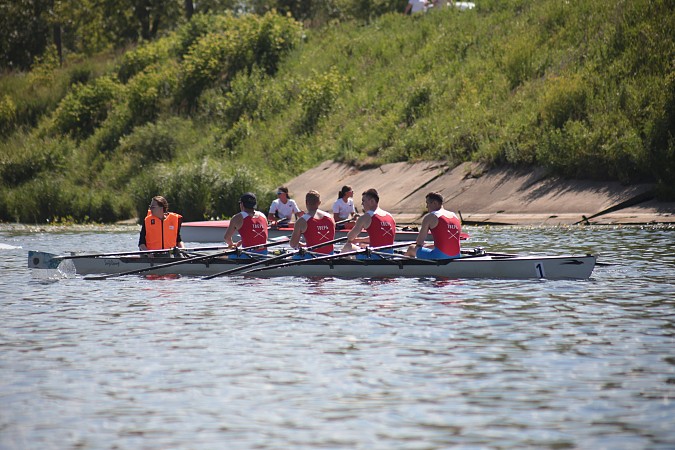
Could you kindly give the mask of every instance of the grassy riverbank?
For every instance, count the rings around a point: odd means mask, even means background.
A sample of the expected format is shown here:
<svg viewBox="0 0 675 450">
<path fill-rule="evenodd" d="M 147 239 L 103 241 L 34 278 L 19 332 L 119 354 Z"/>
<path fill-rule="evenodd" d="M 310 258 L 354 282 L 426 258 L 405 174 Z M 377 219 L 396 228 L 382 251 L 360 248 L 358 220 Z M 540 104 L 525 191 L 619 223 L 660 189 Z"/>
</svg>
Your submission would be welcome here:
<svg viewBox="0 0 675 450">
<path fill-rule="evenodd" d="M 141 47 L 88 59 L 70 59 L 60 68 L 48 54 L 31 73 L 7 73 L 0 80 L 0 220 L 40 223 L 47 221 L 113 221 L 143 214 L 149 198 L 158 192 L 168 197 L 173 208 L 191 219 L 229 215 L 236 211 L 236 199 L 243 190 L 256 190 L 266 205 L 275 186 L 328 158 L 363 165 L 410 160 L 447 160 L 451 166 L 470 160 L 492 164 L 539 165 L 566 176 L 607 180 L 656 182 L 662 195 L 672 197 L 675 174 L 675 91 L 673 26 L 675 14 L 668 1 L 571 1 L 545 0 L 538 2 L 487 0 L 471 11 L 446 10 L 410 17 L 388 13 L 369 24 L 345 23 L 307 30 L 289 18 L 269 14 L 263 17 L 197 16 L 176 31 Z"/>
</svg>

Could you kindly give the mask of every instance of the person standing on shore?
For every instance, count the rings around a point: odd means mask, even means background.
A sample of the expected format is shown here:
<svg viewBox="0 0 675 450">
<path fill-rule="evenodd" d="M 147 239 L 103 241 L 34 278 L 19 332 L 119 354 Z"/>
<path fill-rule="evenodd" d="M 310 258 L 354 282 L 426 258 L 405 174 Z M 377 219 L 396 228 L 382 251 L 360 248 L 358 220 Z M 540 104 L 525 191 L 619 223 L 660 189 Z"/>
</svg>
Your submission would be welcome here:
<svg viewBox="0 0 675 450">
<path fill-rule="evenodd" d="M 238 246 L 249 247 L 266 244 L 268 239 L 268 223 L 264 213 L 255 210 L 257 203 L 257 199 L 254 193 L 249 192 L 242 195 L 239 202 L 241 212 L 232 217 L 224 237 L 225 244 L 232 248 L 237 248 Z M 232 239 L 236 232 L 240 234 L 241 240 L 235 244 Z M 262 248 L 253 252 L 263 255 L 267 253 L 267 248 Z M 243 257 L 248 258 L 248 255 L 236 255 L 235 253 L 234 257 Z"/>
<path fill-rule="evenodd" d="M 292 248 L 296 248 L 300 247 L 300 239 L 303 235 L 305 239 L 305 245 L 309 247 L 333 240 L 335 235 L 335 222 L 329 213 L 318 209 L 321 203 L 319 191 L 311 190 L 306 195 L 306 205 L 307 211 L 295 224 L 294 229 L 289 244 Z M 333 244 L 329 244 L 312 250 L 314 252 L 328 255 L 333 253 Z M 304 257 L 309 258 L 309 254 Z"/>
<path fill-rule="evenodd" d="M 342 252 L 346 252 L 356 250 L 355 245 L 367 245 L 371 247 L 377 247 L 391 245 L 395 242 L 396 224 L 393 216 L 389 213 L 379 208 L 379 195 L 376 189 L 372 188 L 362 193 L 362 205 L 365 213 L 359 217 L 347 237 L 347 243 L 342 247 Z M 362 230 L 366 230 L 368 236 L 364 238 L 358 237 Z M 365 255 L 357 255 L 357 258 L 363 258 Z M 383 250 L 383 252 L 392 252 L 392 250 Z M 374 255 L 373 258 L 380 258 Z"/>
<path fill-rule="evenodd" d="M 185 248 L 180 235 L 180 230 L 182 222 L 182 215 L 167 211 L 169 207 L 167 200 L 162 196 L 154 196 L 151 201 L 140 232 L 138 246 L 141 251 L 154 250 L 170 249 L 175 247 L 180 248 Z"/>
<path fill-rule="evenodd" d="M 406 252 L 407 256 L 423 259 L 446 259 L 459 258 L 461 255 L 460 243 L 461 229 L 461 221 L 454 213 L 443 208 L 443 198 L 441 194 L 436 192 L 431 192 L 426 195 L 426 204 L 428 212 L 423 218 L 419 232 L 415 243 L 408 248 Z M 431 233 L 433 237 L 433 245 L 425 244 L 428 233 Z"/>
</svg>

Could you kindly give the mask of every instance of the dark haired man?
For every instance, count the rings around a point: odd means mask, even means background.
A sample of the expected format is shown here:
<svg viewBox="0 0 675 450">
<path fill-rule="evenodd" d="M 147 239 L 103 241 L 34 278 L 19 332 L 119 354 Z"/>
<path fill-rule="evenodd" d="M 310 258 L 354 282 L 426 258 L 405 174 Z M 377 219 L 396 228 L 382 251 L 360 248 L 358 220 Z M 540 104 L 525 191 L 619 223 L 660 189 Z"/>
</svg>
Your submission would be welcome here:
<svg viewBox="0 0 675 450">
<path fill-rule="evenodd" d="M 225 243 L 230 247 L 235 248 L 239 246 L 248 247 L 266 244 L 268 239 L 268 223 L 264 213 L 255 210 L 257 203 L 257 199 L 255 194 L 249 192 L 242 195 L 239 202 L 241 212 L 232 217 L 224 237 Z M 232 238 L 237 231 L 242 238 L 239 242 L 233 243 Z M 262 248 L 254 252 L 261 254 L 267 254 L 267 248 Z"/>
<path fill-rule="evenodd" d="M 360 244 L 367 245 L 371 247 L 378 247 L 390 245 L 394 244 L 396 229 L 396 224 L 393 216 L 389 213 L 379 208 L 379 195 L 375 188 L 371 188 L 362 193 L 362 203 L 364 214 L 358 218 L 354 226 L 348 234 L 346 243 L 342 250 L 344 252 L 355 250 L 354 244 Z M 368 236 L 363 238 L 358 237 L 362 230 L 366 230 Z M 386 252 L 390 252 L 393 250 L 382 250 Z M 374 255 L 373 258 L 379 258 Z"/>
<path fill-rule="evenodd" d="M 416 240 L 416 244 L 411 245 L 406 252 L 406 256 L 415 256 L 421 259 L 444 259 L 459 258 L 461 254 L 460 247 L 461 224 L 460 220 L 454 213 L 443 208 L 443 198 L 441 194 L 436 192 L 431 192 L 426 195 L 426 203 L 428 212 L 423 218 L 420 230 Z M 425 244 L 428 233 L 432 234 L 434 240 L 433 245 Z"/>
<path fill-rule="evenodd" d="M 320 194 L 314 190 L 310 190 L 306 195 L 305 200 L 307 211 L 295 224 L 289 245 L 294 248 L 300 247 L 300 237 L 304 235 L 306 246 L 310 247 L 333 240 L 335 235 L 335 222 L 331 214 L 318 209 L 321 203 Z M 324 254 L 333 254 L 333 245 L 330 244 L 314 249 L 314 252 Z"/>
</svg>

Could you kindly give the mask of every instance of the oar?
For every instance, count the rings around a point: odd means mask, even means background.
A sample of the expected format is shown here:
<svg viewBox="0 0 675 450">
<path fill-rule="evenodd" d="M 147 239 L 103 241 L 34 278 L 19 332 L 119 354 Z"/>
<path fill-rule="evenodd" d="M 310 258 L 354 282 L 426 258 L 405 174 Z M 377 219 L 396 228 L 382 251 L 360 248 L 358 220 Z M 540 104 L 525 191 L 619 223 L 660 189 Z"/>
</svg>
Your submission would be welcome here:
<svg viewBox="0 0 675 450">
<path fill-rule="evenodd" d="M 442 260 L 432 260 L 414 257 L 409 256 L 404 254 L 396 253 L 388 253 L 375 251 L 371 251 L 371 253 L 375 254 L 384 258 L 390 258 L 389 261 L 393 258 L 400 258 L 405 260 L 409 260 L 418 261 L 423 263 L 439 265 L 439 261 L 444 261 Z M 391 261 L 394 262 L 396 261 Z"/>
<path fill-rule="evenodd" d="M 335 224 L 336 226 L 350 221 L 354 219 L 348 218 L 335 222 Z M 276 225 L 274 226 L 268 227 L 268 229 L 280 229 L 289 228 L 287 227 L 277 227 Z"/>
<path fill-rule="evenodd" d="M 141 255 L 161 253 L 169 253 L 177 249 L 182 252 L 209 251 L 216 250 L 229 249 L 229 246 L 209 246 L 207 247 L 178 248 L 176 247 L 167 249 L 123 252 L 102 253 L 96 254 L 57 255 L 52 256 L 51 259 L 56 260 L 102 257 L 119 256 L 124 256 Z M 273 241 L 276 239 L 270 239 Z"/>
<path fill-rule="evenodd" d="M 299 251 L 293 251 L 288 253 L 284 254 L 260 261 L 255 262 L 237 267 L 218 273 L 201 278 L 207 280 L 221 276 L 237 272 L 279 260 L 284 259 L 299 253 Z M 333 240 L 318 244 L 305 248 L 304 251 L 308 251 L 328 245 L 343 241 L 348 238 L 345 236 Z"/>
<path fill-rule="evenodd" d="M 87 254 L 65 255 L 55 256 L 51 259 L 58 260 L 74 259 L 83 258 L 108 257 L 113 256 L 124 256 L 141 255 L 161 253 L 168 253 L 173 251 L 173 247 L 169 249 L 153 250 L 138 251 L 126 252 L 102 253 L 96 254 Z M 188 250 L 186 249 L 179 249 L 182 250 Z"/>
<path fill-rule="evenodd" d="M 176 261 L 126 272 L 86 277 L 83 279 L 88 280 L 101 280 L 113 277 L 129 275 L 141 273 L 160 269 L 177 265 L 211 259 L 222 256 L 238 252 L 257 249 L 257 248 L 273 246 L 288 242 L 288 239 L 286 239 L 247 247 L 239 249 L 232 249 L 222 252 L 198 257 L 182 259 Z"/>
<path fill-rule="evenodd" d="M 396 248 L 407 246 L 413 244 L 415 241 L 409 241 L 407 242 L 398 243 L 385 246 L 375 247 L 368 247 L 348 252 L 308 259 L 295 261 L 276 265 L 257 268 L 243 272 L 247 274 L 261 271 L 287 267 L 301 264 L 314 263 L 334 259 L 342 258 L 346 256 L 356 255 L 356 254 Z"/>
</svg>

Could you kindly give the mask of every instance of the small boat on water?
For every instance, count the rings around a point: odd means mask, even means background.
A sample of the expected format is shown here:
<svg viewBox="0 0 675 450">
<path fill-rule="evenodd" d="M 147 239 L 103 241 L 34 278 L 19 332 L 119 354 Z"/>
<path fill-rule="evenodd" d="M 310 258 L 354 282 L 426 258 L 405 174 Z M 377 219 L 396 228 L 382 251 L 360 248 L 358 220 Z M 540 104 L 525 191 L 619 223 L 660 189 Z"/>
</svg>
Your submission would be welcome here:
<svg viewBox="0 0 675 450">
<path fill-rule="evenodd" d="M 232 276 L 276 277 L 286 276 L 309 277 L 367 278 L 376 277 L 427 277 L 460 278 L 531 279 L 586 279 L 590 277 L 596 263 L 596 257 L 592 255 L 578 256 L 548 256 L 487 253 L 481 250 L 477 250 L 472 253 L 465 254 L 462 258 L 438 261 L 410 259 L 396 253 L 380 260 L 361 260 L 335 256 L 319 258 L 312 260 L 293 261 L 289 258 L 285 261 L 268 261 L 249 259 L 236 259 L 203 256 L 180 259 L 163 256 L 148 257 L 147 255 L 111 256 L 99 255 L 75 255 L 68 257 L 60 257 L 47 253 L 30 251 L 28 257 L 28 267 L 33 268 L 56 268 L 65 259 L 70 259 L 74 265 L 76 273 L 81 275 L 106 274 L 101 279 L 120 274 L 141 273 L 157 275 L 176 274 L 190 276 L 207 276 L 230 272 Z M 247 268 L 254 265 L 258 267 Z"/>
<path fill-rule="evenodd" d="M 214 220 L 208 221 L 183 222 L 181 226 L 181 237 L 184 242 L 194 242 L 198 243 L 217 242 L 223 242 L 224 235 L 229 225 L 230 220 Z M 396 242 L 416 240 L 417 235 L 417 230 L 413 229 L 399 228 L 396 233 L 395 240 Z M 293 231 L 293 227 L 284 227 L 278 228 L 273 226 L 268 229 L 268 237 L 272 239 L 291 235 Z M 350 229 L 341 229 L 336 231 L 336 237 L 346 236 Z M 361 236 L 367 236 L 363 232 Z"/>
</svg>

